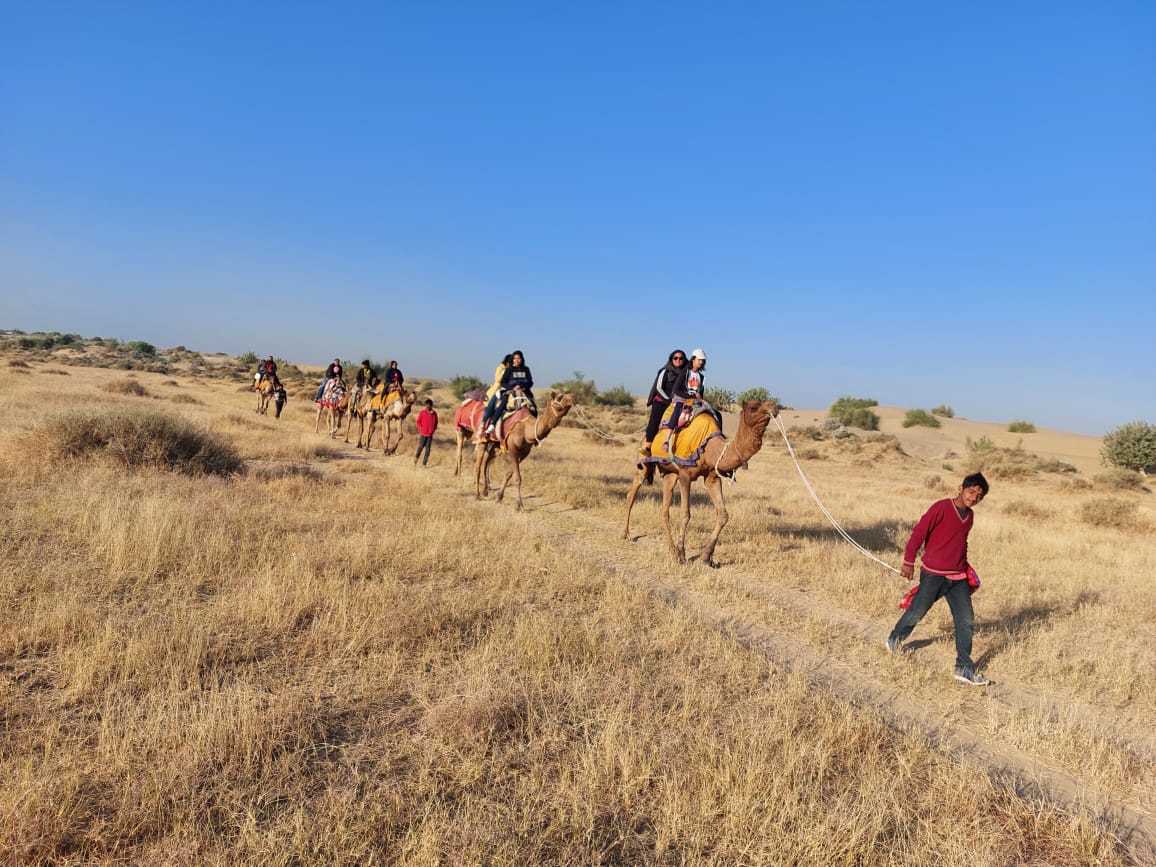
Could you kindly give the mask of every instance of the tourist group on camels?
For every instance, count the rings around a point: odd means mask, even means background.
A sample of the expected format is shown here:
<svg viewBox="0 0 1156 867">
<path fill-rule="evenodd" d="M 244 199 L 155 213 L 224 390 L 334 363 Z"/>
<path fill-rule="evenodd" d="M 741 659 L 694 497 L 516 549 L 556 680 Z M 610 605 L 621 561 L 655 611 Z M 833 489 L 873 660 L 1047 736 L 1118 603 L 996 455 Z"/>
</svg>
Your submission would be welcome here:
<svg viewBox="0 0 1156 867">
<path fill-rule="evenodd" d="M 676 348 L 657 372 L 647 398 L 648 414 L 632 483 L 627 493 L 624 538 L 630 538 L 630 515 L 639 490 L 660 475 L 663 481 L 662 518 L 671 557 L 681 563 L 686 561 L 685 540 L 690 518 L 690 485 L 701 477 L 715 507 L 715 526 L 699 558 L 712 567 L 715 547 L 728 519 L 721 479 L 729 478 L 761 448 L 767 426 L 780 410 L 775 400 L 745 401 L 739 409 L 739 425 L 732 441 L 723 435 L 721 414 L 704 399 L 707 355 L 700 347 L 689 353 Z M 515 484 L 518 510 L 522 508 L 521 463 L 558 425 L 576 403 L 573 394 L 553 391 L 541 409 L 534 396 L 534 378 L 521 349 L 505 355 L 496 366 L 491 384 L 468 391 L 453 415 L 456 444 L 454 475 L 460 474 L 466 444 L 474 446 L 475 497 L 482 500 L 493 489 L 500 503 L 510 482 Z M 395 359 L 380 377 L 366 359 L 357 371 L 352 388 L 347 387 L 341 360 L 336 357 L 328 367 L 314 397 L 318 407 L 315 429 L 319 433 L 323 417 L 330 437 L 337 437 L 344 415 L 350 415 L 344 442 L 349 443 L 354 419 L 358 422 L 357 448 L 371 449 L 375 431 L 381 426 L 381 448 L 387 456 L 395 453 L 403 438 L 403 424 L 415 402 L 416 392 L 404 389 L 404 376 Z M 270 398 L 278 400 L 278 416 L 284 398 L 272 356 L 260 362 L 253 384 L 259 393 L 258 412 L 263 412 Z M 500 486 L 490 484 L 490 469 L 498 454 L 506 457 L 506 474 Z M 436 422 L 426 418 L 418 454 L 425 449 L 424 466 Z M 681 511 L 677 535 L 672 525 L 670 511 L 676 487 L 680 494 Z"/>
</svg>

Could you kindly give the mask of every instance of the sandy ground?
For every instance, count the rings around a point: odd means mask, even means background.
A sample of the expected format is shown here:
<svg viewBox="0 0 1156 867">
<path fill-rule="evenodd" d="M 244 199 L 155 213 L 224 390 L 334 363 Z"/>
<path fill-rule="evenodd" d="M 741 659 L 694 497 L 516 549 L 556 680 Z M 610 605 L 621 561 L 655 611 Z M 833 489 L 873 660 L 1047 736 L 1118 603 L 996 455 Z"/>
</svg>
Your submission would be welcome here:
<svg viewBox="0 0 1156 867">
<path fill-rule="evenodd" d="M 1014 448 L 1021 445 L 1024 450 L 1042 457 L 1055 458 L 1075 466 L 1081 473 L 1091 476 L 1104 470 L 1100 457 L 1101 438 L 1042 428 L 1033 433 L 1012 433 L 1007 430 L 1007 424 L 976 421 L 960 418 L 940 418 L 941 425 L 938 429 L 919 426 L 908 428 L 901 426 L 907 410 L 899 407 L 878 406 L 871 409 L 880 417 L 880 432 L 896 436 L 907 453 L 926 460 L 945 459 L 967 453 L 967 437 L 976 440 L 986 435 L 997 447 Z M 781 415 L 786 426 L 821 425 L 828 417 L 828 410 L 785 410 Z"/>
</svg>

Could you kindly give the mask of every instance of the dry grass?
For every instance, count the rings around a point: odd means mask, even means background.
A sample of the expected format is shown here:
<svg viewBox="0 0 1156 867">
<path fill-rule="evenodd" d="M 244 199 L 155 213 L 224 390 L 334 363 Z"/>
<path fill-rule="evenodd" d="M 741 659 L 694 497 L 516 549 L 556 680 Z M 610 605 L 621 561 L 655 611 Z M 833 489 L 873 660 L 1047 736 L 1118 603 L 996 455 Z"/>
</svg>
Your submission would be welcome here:
<svg viewBox="0 0 1156 867">
<path fill-rule="evenodd" d="M 930 642 L 916 654 L 893 660 L 879 648 L 904 585 L 839 540 L 811 504 L 776 434 L 727 494 L 732 518 L 719 547 L 723 570 L 668 564 L 653 491 L 637 504 L 638 541 L 618 539 L 634 443 L 587 439 L 587 427 L 562 427 L 524 465 L 527 512 L 472 499 L 472 480 L 453 480 L 449 410 L 443 415 L 429 470 L 411 467 L 412 422 L 398 458 L 385 459 L 313 435 L 312 405 L 304 395 L 278 420 L 254 415 L 250 398 L 228 382 L 180 381 L 197 402 L 142 416 L 107 408 L 112 372 L 77 368 L 68 383 L 66 423 L 36 393 L 36 377 L 0 379 L 0 488 L 4 498 L 0 638 L 0 863 L 828 864 L 1133 864 L 1095 814 L 1021 795 L 976 766 L 929 749 L 923 731 L 898 732 L 894 716 L 822 687 L 798 660 L 807 653 L 898 702 L 927 703 L 937 718 L 1152 809 L 1152 755 L 1126 745 L 1156 714 L 1152 507 L 1145 492 L 1116 491 L 1111 500 L 1131 507 L 1135 523 L 1087 525 L 1084 513 L 1104 498 L 1055 481 L 999 482 L 981 508 L 971 547 L 985 587 L 977 597 L 977 654 L 1007 694 L 969 692 L 949 680 L 950 621 L 936 608 L 913 636 Z M 864 545 L 894 563 L 911 525 L 934 497 L 952 494 L 957 477 L 907 455 L 894 440 L 814 441 L 806 471 L 828 506 Z M 75 450 L 71 431 L 129 417 L 154 446 L 187 431 L 251 466 L 248 474 L 181 474 L 167 460 L 125 460 L 104 446 Z M 709 502 L 695 492 L 691 549 L 709 530 Z M 1054 699 L 1061 711 L 1009 699 L 1017 688 Z M 783 654 L 751 638 L 761 630 L 783 639 Z M 642 412 L 613 424 L 641 429 Z"/>
</svg>

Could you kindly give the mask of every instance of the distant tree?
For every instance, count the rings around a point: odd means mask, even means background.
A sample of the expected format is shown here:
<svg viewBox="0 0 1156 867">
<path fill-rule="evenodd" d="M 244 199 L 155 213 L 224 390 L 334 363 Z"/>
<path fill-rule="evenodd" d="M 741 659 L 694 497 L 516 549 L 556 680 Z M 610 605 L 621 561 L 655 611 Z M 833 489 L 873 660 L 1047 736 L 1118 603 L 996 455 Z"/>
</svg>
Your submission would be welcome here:
<svg viewBox="0 0 1156 867">
<path fill-rule="evenodd" d="M 1100 454 L 1104 464 L 1133 470 L 1149 472 L 1156 471 L 1156 425 L 1143 421 L 1135 421 L 1124 424 L 1105 435 Z"/>
<path fill-rule="evenodd" d="M 579 404 L 588 406 L 594 403 L 597 392 L 596 383 L 592 380 L 586 380 L 581 371 L 574 371 L 574 379 L 557 382 L 551 385 L 550 389 L 571 393 Z"/>
<path fill-rule="evenodd" d="M 723 387 L 713 386 L 706 388 L 703 395 L 704 399 L 716 409 L 722 411 L 732 411 L 736 399 L 734 391 Z"/>
<path fill-rule="evenodd" d="M 451 392 L 458 400 L 462 400 L 467 392 L 475 388 L 485 387 L 485 384 L 480 379 L 475 376 L 469 375 L 456 375 L 448 381 L 448 386 Z"/>
<path fill-rule="evenodd" d="M 237 357 L 237 365 L 246 368 L 254 366 L 258 360 L 258 356 L 253 352 L 249 351 L 242 354 Z"/>
<path fill-rule="evenodd" d="M 772 400 L 784 409 L 782 400 L 778 397 L 773 395 L 764 387 L 754 387 L 741 392 L 736 399 L 736 403 L 741 404 L 750 400 L 764 401 L 768 400 Z"/>
<path fill-rule="evenodd" d="M 913 409 L 906 412 L 902 425 L 905 428 L 916 426 L 925 426 L 935 428 L 940 427 L 940 422 L 934 415 L 923 409 Z"/>
<path fill-rule="evenodd" d="M 868 398 L 858 398 L 843 396 L 836 400 L 830 408 L 828 415 L 839 420 L 843 425 L 857 427 L 867 430 L 878 430 L 879 418 L 870 408 L 878 405 L 876 400 Z"/>
<path fill-rule="evenodd" d="M 596 404 L 608 406 L 632 406 L 634 402 L 633 397 L 623 384 L 613 388 L 597 393 L 594 399 Z"/>
<path fill-rule="evenodd" d="M 124 345 L 131 355 L 138 357 L 144 357 L 151 358 L 156 356 L 156 347 L 148 342 L 139 341 L 129 341 Z"/>
</svg>

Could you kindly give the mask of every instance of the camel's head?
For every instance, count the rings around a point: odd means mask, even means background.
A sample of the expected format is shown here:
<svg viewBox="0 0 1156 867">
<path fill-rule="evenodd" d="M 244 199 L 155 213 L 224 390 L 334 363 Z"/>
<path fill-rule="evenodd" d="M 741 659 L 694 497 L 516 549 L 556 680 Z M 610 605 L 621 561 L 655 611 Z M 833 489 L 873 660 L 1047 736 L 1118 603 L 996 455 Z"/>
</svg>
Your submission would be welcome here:
<svg viewBox="0 0 1156 867">
<path fill-rule="evenodd" d="M 575 404 L 575 397 L 570 393 L 551 391 L 549 406 L 557 415 L 559 419 L 565 416 Z"/>
<path fill-rule="evenodd" d="M 407 405 L 411 405 L 415 402 L 416 398 L 416 391 L 411 390 L 404 393 L 403 397 L 404 401 Z"/>
<path fill-rule="evenodd" d="M 752 400 L 744 401 L 741 407 L 740 413 L 743 425 L 764 430 L 770 419 L 779 415 L 780 409 L 779 403 L 772 398 L 764 401 Z"/>
</svg>

